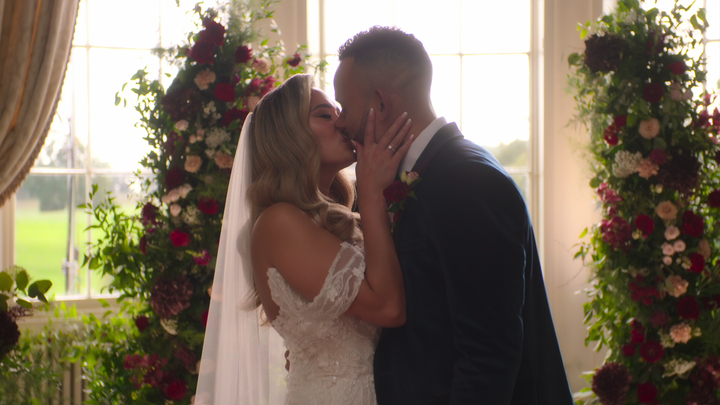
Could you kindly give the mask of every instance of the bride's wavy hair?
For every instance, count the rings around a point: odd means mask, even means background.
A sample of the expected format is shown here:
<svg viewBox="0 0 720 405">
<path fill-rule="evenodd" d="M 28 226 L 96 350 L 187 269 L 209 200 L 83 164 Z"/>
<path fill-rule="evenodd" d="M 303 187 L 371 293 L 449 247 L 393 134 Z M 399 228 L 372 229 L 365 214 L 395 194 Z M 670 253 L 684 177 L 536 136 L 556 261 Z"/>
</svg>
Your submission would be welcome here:
<svg viewBox="0 0 720 405">
<path fill-rule="evenodd" d="M 309 125 L 309 115 L 314 81 L 311 75 L 295 75 L 265 96 L 256 107 L 251 127 L 252 183 L 248 191 L 248 200 L 251 208 L 253 225 L 265 209 L 278 202 L 286 202 L 294 205 L 307 213 L 323 227 L 343 241 L 353 243 L 362 239 L 357 215 L 351 212 L 351 208 L 355 198 L 355 189 L 342 171 L 336 175 L 330 189 L 329 196 L 324 195 L 319 189 L 321 162 L 319 142 Z"/>
</svg>

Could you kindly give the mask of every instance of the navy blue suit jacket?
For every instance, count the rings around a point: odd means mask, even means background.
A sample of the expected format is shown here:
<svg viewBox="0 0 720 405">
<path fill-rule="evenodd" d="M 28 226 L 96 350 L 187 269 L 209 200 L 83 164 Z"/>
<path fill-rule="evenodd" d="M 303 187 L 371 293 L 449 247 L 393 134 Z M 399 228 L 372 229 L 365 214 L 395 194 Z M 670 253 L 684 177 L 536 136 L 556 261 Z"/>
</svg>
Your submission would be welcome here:
<svg viewBox="0 0 720 405">
<path fill-rule="evenodd" d="M 417 200 L 410 200 L 400 215 L 394 235 L 404 278 L 407 302 L 407 323 L 402 327 L 383 330 L 374 360 L 378 405 L 469 404 L 496 405 L 573 405 L 572 399 L 549 307 L 531 222 L 521 194 L 508 174 L 489 152 L 464 138 L 454 123 L 449 123 L 437 132 L 421 155 L 413 171 L 419 171 L 422 179 L 415 189 Z"/>
</svg>

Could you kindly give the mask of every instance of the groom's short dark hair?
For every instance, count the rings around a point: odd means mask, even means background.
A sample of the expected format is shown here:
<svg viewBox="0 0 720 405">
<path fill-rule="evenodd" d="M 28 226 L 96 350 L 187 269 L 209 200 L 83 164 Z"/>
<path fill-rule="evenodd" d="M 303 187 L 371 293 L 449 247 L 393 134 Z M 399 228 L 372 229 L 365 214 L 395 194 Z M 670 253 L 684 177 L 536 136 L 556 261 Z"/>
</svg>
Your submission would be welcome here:
<svg viewBox="0 0 720 405">
<path fill-rule="evenodd" d="M 362 69 L 369 80 L 388 78 L 392 75 L 406 74 L 410 85 L 417 90 L 422 90 L 429 94 L 432 81 L 432 66 L 429 56 L 422 43 L 413 35 L 394 27 L 373 26 L 368 30 L 359 33 L 344 43 L 339 49 L 339 60 L 354 57 L 354 68 Z"/>
</svg>

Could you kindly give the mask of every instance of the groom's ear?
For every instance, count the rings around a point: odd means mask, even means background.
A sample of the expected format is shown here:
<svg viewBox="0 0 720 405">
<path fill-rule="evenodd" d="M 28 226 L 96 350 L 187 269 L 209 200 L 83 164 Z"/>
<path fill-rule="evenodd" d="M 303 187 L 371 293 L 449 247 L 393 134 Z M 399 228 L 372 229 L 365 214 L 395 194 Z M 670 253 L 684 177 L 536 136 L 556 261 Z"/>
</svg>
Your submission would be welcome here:
<svg viewBox="0 0 720 405">
<path fill-rule="evenodd" d="M 390 113 L 391 108 L 391 104 L 387 93 L 381 89 L 375 89 L 373 93 L 374 103 L 377 106 L 376 111 L 377 117 L 379 121 L 383 121 Z"/>
</svg>

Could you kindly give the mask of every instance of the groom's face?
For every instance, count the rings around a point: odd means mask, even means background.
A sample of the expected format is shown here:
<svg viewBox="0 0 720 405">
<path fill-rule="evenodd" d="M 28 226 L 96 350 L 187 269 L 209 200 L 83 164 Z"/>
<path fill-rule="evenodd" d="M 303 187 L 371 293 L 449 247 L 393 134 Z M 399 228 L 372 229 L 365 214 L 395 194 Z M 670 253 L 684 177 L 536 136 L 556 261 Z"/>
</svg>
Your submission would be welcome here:
<svg viewBox="0 0 720 405">
<path fill-rule="evenodd" d="M 334 78 L 335 97 L 337 102 L 341 105 L 342 110 L 338 118 L 335 123 L 336 128 L 347 137 L 360 143 L 364 143 L 364 137 L 369 108 L 369 102 L 362 88 L 360 75 L 356 69 L 352 69 L 354 62 L 354 58 L 350 57 L 342 60 Z"/>
</svg>

